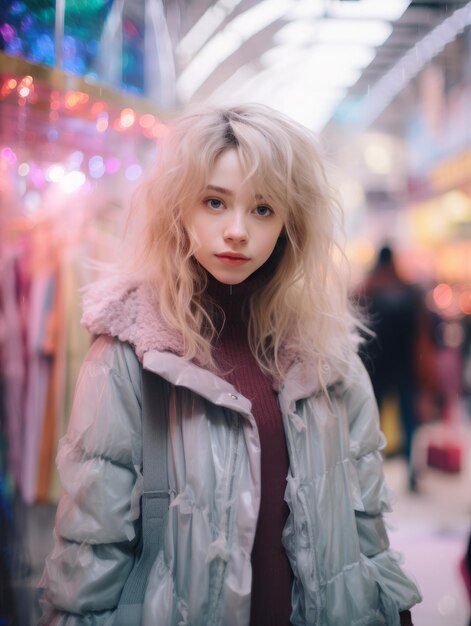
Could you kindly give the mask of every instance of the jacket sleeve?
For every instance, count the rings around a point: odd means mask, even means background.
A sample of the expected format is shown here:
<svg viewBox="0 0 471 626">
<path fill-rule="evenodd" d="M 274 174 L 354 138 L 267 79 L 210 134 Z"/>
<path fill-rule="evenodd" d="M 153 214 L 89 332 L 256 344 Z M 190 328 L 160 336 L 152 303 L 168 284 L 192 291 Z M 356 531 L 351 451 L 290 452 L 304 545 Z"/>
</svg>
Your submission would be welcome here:
<svg viewBox="0 0 471 626">
<path fill-rule="evenodd" d="M 130 346 L 108 337 L 99 337 L 92 346 L 81 369 L 77 384 L 71 417 L 67 433 L 58 446 L 57 464 L 64 492 L 57 508 L 54 532 L 54 546 L 46 561 L 41 581 L 43 617 L 40 623 L 55 626 L 102 626 L 110 624 L 123 587 L 134 561 L 134 549 L 138 541 L 136 522 L 139 516 L 139 501 L 142 489 L 141 461 L 142 457 L 141 430 L 141 386 L 140 365 Z"/>
<path fill-rule="evenodd" d="M 366 557 L 365 562 L 379 585 L 383 608 L 388 624 L 399 624 L 399 612 L 410 608 L 421 600 L 421 595 L 415 583 L 400 567 L 397 556 L 389 548 L 390 544 L 383 517 L 384 513 L 390 511 L 390 494 L 384 480 L 382 450 L 385 445 L 385 439 L 380 429 L 378 411 L 370 380 L 360 359 L 356 357 L 353 369 L 352 380 L 346 392 L 346 406 L 349 419 L 350 439 L 350 454 L 355 470 L 359 498 L 355 513 L 361 553 Z"/>
</svg>

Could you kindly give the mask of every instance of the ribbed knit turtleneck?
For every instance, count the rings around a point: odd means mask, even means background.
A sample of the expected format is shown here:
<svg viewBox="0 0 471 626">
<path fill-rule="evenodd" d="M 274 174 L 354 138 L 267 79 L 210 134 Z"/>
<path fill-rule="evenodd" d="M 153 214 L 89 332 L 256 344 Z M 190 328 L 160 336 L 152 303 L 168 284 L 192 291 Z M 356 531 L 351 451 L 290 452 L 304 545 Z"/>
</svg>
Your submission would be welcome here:
<svg viewBox="0 0 471 626">
<path fill-rule="evenodd" d="M 206 295 L 224 311 L 226 321 L 221 325 L 221 316 L 216 315 L 218 328 L 223 327 L 214 346 L 214 356 L 221 375 L 252 402 L 252 412 L 258 427 L 261 446 L 261 504 L 252 556 L 253 579 L 252 583 L 251 626 L 286 626 L 290 625 L 292 574 L 289 562 L 281 542 L 281 536 L 289 511 L 284 499 L 288 469 L 288 457 L 284 432 L 278 402 L 270 378 L 262 373 L 249 348 L 247 336 L 247 306 L 250 296 L 267 280 L 260 271 L 240 284 L 232 286 L 225 285 L 210 277 Z"/>
</svg>

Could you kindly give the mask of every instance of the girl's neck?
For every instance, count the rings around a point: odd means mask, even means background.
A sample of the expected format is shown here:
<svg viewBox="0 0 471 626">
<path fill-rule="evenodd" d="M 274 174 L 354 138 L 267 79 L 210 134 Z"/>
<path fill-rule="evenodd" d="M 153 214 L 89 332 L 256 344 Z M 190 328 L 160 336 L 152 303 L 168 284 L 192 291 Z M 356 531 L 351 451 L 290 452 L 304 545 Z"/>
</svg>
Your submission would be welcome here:
<svg viewBox="0 0 471 626">
<path fill-rule="evenodd" d="M 241 322 L 245 324 L 247 321 L 249 301 L 252 295 L 260 289 L 266 281 L 266 277 L 257 276 L 257 271 L 241 283 L 233 285 L 224 284 L 216 280 L 215 278 L 208 274 L 208 278 L 205 296 L 215 306 L 215 321 L 217 326 L 224 320 L 231 323 Z M 217 314 L 221 309 L 224 314 L 223 316 Z"/>
</svg>

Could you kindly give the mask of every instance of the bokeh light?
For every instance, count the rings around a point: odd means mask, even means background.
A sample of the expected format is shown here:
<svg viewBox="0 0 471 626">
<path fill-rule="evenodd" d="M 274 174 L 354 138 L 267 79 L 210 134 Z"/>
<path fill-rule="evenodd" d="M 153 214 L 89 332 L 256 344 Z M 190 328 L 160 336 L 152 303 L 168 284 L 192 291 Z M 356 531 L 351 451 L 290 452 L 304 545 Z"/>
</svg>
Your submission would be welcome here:
<svg viewBox="0 0 471 626">
<path fill-rule="evenodd" d="M 85 174 L 80 171 L 76 170 L 68 173 L 64 176 L 60 182 L 60 186 L 63 191 L 67 193 L 74 193 L 83 186 L 86 180 Z"/>
<path fill-rule="evenodd" d="M 23 177 L 27 176 L 30 171 L 30 167 L 28 163 L 22 162 L 18 167 L 18 174 Z"/>
<path fill-rule="evenodd" d="M 471 290 L 465 290 L 460 294 L 459 299 L 459 306 L 461 311 L 466 315 L 471 315 Z"/>
<path fill-rule="evenodd" d="M 138 164 L 133 164 L 129 166 L 128 166 L 125 171 L 125 175 L 126 179 L 133 182 L 138 180 L 142 174 L 142 169 L 140 165 Z"/>
<path fill-rule="evenodd" d="M 438 309 L 444 309 L 448 308 L 451 304 L 453 299 L 453 292 L 451 288 L 448 284 L 442 283 L 434 287 L 433 294 L 433 299 L 435 304 Z"/>
<path fill-rule="evenodd" d="M 62 165 L 58 164 L 51 165 L 46 171 L 46 179 L 50 182 L 60 182 L 63 178 L 65 174 L 65 171 Z"/>
<path fill-rule="evenodd" d="M 140 116 L 139 123 L 142 128 L 151 128 L 154 124 L 156 120 L 155 116 L 151 114 L 145 114 Z"/>
<path fill-rule="evenodd" d="M 121 166 L 121 162 L 119 158 L 115 157 L 111 157 L 107 159 L 106 158 L 105 165 L 106 171 L 110 174 L 114 174 L 118 172 Z"/>
<path fill-rule="evenodd" d="M 99 178 L 103 176 L 105 172 L 105 166 L 104 162 L 103 157 L 99 155 L 95 155 L 89 159 L 88 165 L 90 174 L 92 178 Z"/>
<path fill-rule="evenodd" d="M 96 123 L 96 128 L 98 132 L 104 132 L 108 129 L 109 123 L 109 118 L 108 113 L 104 112 L 103 112 L 98 115 L 98 117 Z"/>
<path fill-rule="evenodd" d="M 17 160 L 17 157 L 14 151 L 9 147 L 5 147 L 0 151 L 1 158 L 5 160 L 8 164 L 12 165 L 16 164 Z"/>
<path fill-rule="evenodd" d="M 129 108 L 124 108 L 121 112 L 119 124 L 124 128 L 129 128 L 133 126 L 136 120 L 136 115 L 133 110 Z"/>
</svg>

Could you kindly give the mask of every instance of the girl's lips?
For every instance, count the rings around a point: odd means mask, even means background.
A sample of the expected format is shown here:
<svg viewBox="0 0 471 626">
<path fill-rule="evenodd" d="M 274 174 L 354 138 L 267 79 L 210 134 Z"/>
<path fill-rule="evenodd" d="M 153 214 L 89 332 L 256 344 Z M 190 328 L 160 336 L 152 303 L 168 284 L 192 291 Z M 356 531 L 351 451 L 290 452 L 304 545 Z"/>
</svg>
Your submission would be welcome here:
<svg viewBox="0 0 471 626">
<path fill-rule="evenodd" d="M 249 258 L 242 255 L 226 254 L 216 254 L 215 256 L 223 263 L 229 265 L 234 265 L 236 266 L 241 265 L 249 261 Z"/>
</svg>

